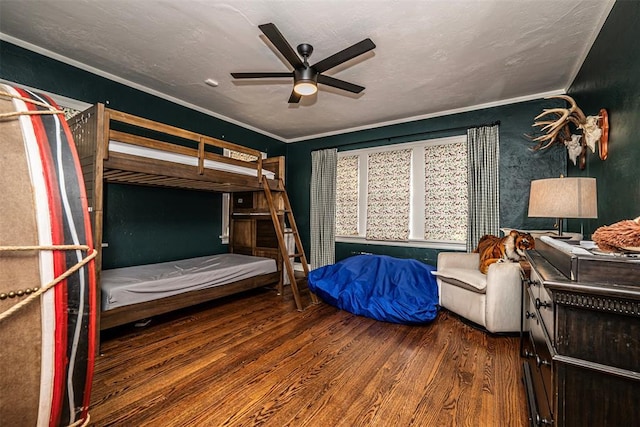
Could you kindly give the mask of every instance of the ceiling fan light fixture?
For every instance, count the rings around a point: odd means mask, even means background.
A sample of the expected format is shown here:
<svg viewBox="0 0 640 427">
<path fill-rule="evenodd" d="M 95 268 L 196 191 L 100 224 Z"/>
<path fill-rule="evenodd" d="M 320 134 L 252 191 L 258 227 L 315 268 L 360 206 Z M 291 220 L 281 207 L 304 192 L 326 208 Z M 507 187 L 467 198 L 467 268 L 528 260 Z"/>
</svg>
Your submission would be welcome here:
<svg viewBox="0 0 640 427">
<path fill-rule="evenodd" d="M 294 87 L 294 91 L 298 94 L 302 96 L 314 95 L 317 91 L 317 86 L 314 81 L 301 80 L 296 83 Z"/>
<path fill-rule="evenodd" d="M 294 92 L 302 96 L 314 95 L 317 91 L 317 74 L 314 70 L 309 67 L 294 70 Z"/>
<path fill-rule="evenodd" d="M 324 74 L 322 73 L 374 49 L 376 45 L 368 38 L 346 48 L 310 66 L 308 60 L 313 52 L 313 46 L 307 43 L 303 43 L 297 46 L 297 52 L 292 47 L 273 23 L 259 25 L 260 30 L 286 60 L 294 72 L 254 72 L 230 73 L 234 79 L 284 78 L 293 76 L 294 85 L 288 103 L 299 103 L 302 97 L 315 94 L 318 90 L 317 83 L 357 94 L 361 93 L 365 88 Z"/>
</svg>

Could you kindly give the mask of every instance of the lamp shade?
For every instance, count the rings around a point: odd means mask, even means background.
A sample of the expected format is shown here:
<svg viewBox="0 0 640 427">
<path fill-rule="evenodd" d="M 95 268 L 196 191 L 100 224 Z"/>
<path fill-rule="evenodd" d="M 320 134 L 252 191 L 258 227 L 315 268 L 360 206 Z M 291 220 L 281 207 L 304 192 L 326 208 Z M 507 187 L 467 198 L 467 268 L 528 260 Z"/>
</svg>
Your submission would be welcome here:
<svg viewBox="0 0 640 427">
<path fill-rule="evenodd" d="M 596 178 L 577 177 L 573 178 L 566 177 L 564 178 L 556 178 L 535 180 L 531 182 L 528 217 L 564 218 L 597 218 L 597 201 Z"/>
</svg>

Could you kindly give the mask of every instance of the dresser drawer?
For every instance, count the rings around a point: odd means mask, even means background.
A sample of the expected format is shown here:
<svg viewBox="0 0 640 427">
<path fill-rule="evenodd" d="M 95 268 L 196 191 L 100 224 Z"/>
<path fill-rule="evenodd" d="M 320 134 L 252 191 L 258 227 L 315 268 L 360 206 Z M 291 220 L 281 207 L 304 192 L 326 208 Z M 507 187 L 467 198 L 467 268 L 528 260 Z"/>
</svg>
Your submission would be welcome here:
<svg viewBox="0 0 640 427">
<path fill-rule="evenodd" d="M 543 419 L 547 424 L 553 421 L 553 402 L 548 394 L 548 390 L 545 386 L 545 380 L 548 381 L 545 377 L 544 373 L 537 364 L 536 360 L 535 346 L 530 336 L 525 340 L 524 351 L 525 361 L 523 365 L 523 378 L 527 400 L 530 418 L 535 426 L 542 425 Z"/>
<path fill-rule="evenodd" d="M 566 391 L 559 395 L 556 420 L 562 427 L 577 427 L 592 426 L 615 427 L 640 426 L 640 405 L 638 405 L 638 396 L 640 392 L 640 379 L 635 379 L 623 377 L 568 364 L 558 363 L 559 389 Z"/>
<path fill-rule="evenodd" d="M 548 341 L 547 336 L 544 331 L 543 323 L 539 319 L 539 313 L 536 309 L 528 320 L 528 324 L 530 341 L 533 353 L 529 358 L 531 364 L 535 366 L 535 370 L 539 373 L 542 382 L 549 406 L 550 406 L 554 398 L 553 391 L 553 376 L 552 349 L 551 345 Z"/>
<path fill-rule="evenodd" d="M 532 269 L 531 274 L 531 278 L 529 282 L 529 286 L 531 298 L 531 302 L 530 306 L 532 310 L 535 309 L 539 312 L 539 320 L 541 320 L 552 345 L 555 345 L 555 325 L 553 299 L 547 289 L 542 285 L 542 281 L 536 271 Z"/>
<path fill-rule="evenodd" d="M 556 349 L 559 354 L 573 358 L 634 372 L 640 375 L 640 301 L 630 301 L 605 295 L 587 295 L 570 292 L 556 291 L 554 295 L 557 312 L 557 322 L 558 334 L 556 342 Z"/>
<path fill-rule="evenodd" d="M 539 295 L 534 303 L 539 315 L 539 317 L 543 324 L 543 326 L 549 338 L 551 346 L 555 346 L 555 336 L 556 330 L 555 313 L 553 300 L 549 292 L 544 286 L 540 286 Z"/>
<path fill-rule="evenodd" d="M 529 414 L 530 427 L 545 425 L 554 425 L 554 420 L 551 411 L 543 391 L 540 387 L 539 378 L 539 374 L 535 371 L 535 367 L 528 362 L 524 362 L 523 367 L 523 380 Z"/>
</svg>

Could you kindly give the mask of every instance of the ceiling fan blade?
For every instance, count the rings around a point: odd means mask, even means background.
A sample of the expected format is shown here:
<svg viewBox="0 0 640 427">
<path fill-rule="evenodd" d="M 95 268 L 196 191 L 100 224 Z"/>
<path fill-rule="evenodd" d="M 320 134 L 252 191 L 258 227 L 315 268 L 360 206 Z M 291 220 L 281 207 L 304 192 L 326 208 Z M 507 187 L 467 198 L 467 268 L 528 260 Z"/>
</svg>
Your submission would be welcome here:
<svg viewBox="0 0 640 427">
<path fill-rule="evenodd" d="M 359 93 L 366 88 L 365 87 L 354 84 L 338 79 L 321 74 L 319 74 L 317 82 L 347 91 L 354 93 Z"/>
<path fill-rule="evenodd" d="M 232 77 L 239 79 L 267 78 L 276 78 L 293 77 L 293 72 L 242 72 L 240 73 L 231 73 Z"/>
<path fill-rule="evenodd" d="M 313 65 L 312 68 L 321 73 L 349 60 L 367 52 L 375 48 L 377 46 L 368 38 L 328 57 Z"/>
<path fill-rule="evenodd" d="M 273 23 L 259 25 L 260 29 L 271 42 L 295 69 L 296 68 L 303 67 L 303 63 L 296 52 Z"/>
<path fill-rule="evenodd" d="M 301 98 L 301 95 L 298 94 L 294 91 L 292 91 L 291 95 L 288 101 L 288 103 L 299 103 Z"/>
</svg>

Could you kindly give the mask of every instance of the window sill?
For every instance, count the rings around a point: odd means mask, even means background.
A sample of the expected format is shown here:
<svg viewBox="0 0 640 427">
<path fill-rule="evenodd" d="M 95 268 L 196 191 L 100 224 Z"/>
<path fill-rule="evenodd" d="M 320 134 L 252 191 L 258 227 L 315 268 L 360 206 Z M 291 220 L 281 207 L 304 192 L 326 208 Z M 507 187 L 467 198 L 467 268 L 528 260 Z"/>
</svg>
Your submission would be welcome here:
<svg viewBox="0 0 640 427">
<path fill-rule="evenodd" d="M 336 236 L 335 241 L 339 243 L 361 244 L 370 245 L 395 246 L 400 247 L 411 247 L 422 248 L 437 249 L 463 251 L 466 250 L 466 243 L 458 242 L 416 240 L 400 241 L 369 240 L 363 237 L 341 236 Z"/>
</svg>

